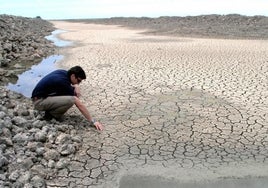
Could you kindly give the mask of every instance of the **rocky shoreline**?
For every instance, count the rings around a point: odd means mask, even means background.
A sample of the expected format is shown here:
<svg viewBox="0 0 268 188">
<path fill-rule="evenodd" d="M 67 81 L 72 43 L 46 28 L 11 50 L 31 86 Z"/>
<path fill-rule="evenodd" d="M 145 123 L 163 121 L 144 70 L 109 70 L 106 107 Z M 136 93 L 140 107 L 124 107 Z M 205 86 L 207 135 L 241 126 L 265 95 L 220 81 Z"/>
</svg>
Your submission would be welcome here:
<svg viewBox="0 0 268 188">
<path fill-rule="evenodd" d="M 24 71 L 32 65 L 41 62 L 42 58 L 52 54 L 55 52 L 55 48 L 53 44 L 44 37 L 50 35 L 53 30 L 55 30 L 54 26 L 49 22 L 40 18 L 28 18 L 16 16 L 4 15 L 0 15 L 0 55 L 0 86 L 8 82 L 12 79 L 16 78 L 16 75 Z"/>
<path fill-rule="evenodd" d="M 65 124 L 54 121 L 48 122 L 40 120 L 43 115 L 34 110 L 30 99 L 26 98 L 20 94 L 15 93 L 6 89 L 5 84 L 16 78 L 19 73 L 24 71 L 34 64 L 39 62 L 45 57 L 54 53 L 56 49 L 52 43 L 44 38 L 48 35 L 55 29 L 51 23 L 40 18 L 29 18 L 5 15 L 0 15 L 0 52 L 0 94 L 0 166 L 0 187 L 46 187 L 46 179 L 53 178 L 53 174 L 67 165 L 68 161 L 60 157 L 69 155 L 74 153 L 82 142 L 80 138 L 75 135 L 75 130 L 70 123 Z"/>
<path fill-rule="evenodd" d="M 30 100 L 20 95 L 0 87 L 1 96 L 0 97 L 1 102 L 0 107 L 0 179 L 0 187 L 46 187 L 46 179 L 53 179 L 53 175 L 67 166 L 70 161 L 64 157 L 74 154 L 78 149 L 82 142 L 81 138 L 76 134 L 75 124 L 77 123 L 69 120 L 67 124 L 53 120 L 49 121 L 42 121 L 41 119 L 42 115 L 33 109 Z M 79 126 L 80 130 L 83 127 Z"/>
<path fill-rule="evenodd" d="M 39 63 L 42 59 L 54 53 L 56 49 L 52 42 L 45 39 L 55 29 L 51 23 L 40 18 L 28 18 L 5 15 L 0 15 L 0 26 L 1 30 L 0 47 L 1 50 L 0 59 L 1 64 L 0 69 L 0 133 L 0 187 L 9 187 L 26 188 L 39 187 L 37 188 L 47 187 L 46 180 L 53 179 L 55 174 L 58 174 L 60 170 L 65 169 L 70 161 L 68 157 L 77 152 L 82 143 L 82 139 L 78 136 L 76 126 L 78 120 L 80 125 L 79 130 L 88 128 L 86 120 L 80 119 L 80 117 L 66 117 L 65 122 L 59 122 L 55 120 L 47 121 L 42 120 L 43 114 L 33 109 L 31 99 L 25 97 L 21 94 L 16 93 L 6 89 L 5 84 L 11 81 L 34 64 Z"/>
</svg>

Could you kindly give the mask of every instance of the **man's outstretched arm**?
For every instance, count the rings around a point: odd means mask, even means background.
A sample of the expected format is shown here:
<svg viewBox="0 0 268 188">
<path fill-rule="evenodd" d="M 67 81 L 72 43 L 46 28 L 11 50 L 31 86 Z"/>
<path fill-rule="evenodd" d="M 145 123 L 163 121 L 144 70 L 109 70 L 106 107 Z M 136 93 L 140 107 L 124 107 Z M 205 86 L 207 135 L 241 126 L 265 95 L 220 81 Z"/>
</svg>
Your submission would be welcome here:
<svg viewBox="0 0 268 188">
<path fill-rule="evenodd" d="M 80 101 L 78 97 L 75 96 L 75 104 L 76 106 L 79 110 L 89 122 L 94 124 L 94 126 L 98 129 L 96 130 L 101 130 L 101 132 L 104 128 L 103 125 L 99 122 L 96 121 L 96 122 L 93 120 L 88 110 L 84 104 Z"/>
</svg>

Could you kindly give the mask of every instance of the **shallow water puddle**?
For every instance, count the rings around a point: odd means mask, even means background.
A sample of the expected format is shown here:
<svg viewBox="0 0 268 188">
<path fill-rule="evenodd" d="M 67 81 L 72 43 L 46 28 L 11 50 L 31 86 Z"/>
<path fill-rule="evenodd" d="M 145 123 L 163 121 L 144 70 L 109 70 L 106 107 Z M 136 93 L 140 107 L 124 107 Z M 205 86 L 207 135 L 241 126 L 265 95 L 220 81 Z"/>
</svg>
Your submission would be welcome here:
<svg viewBox="0 0 268 188">
<path fill-rule="evenodd" d="M 59 39 L 58 37 L 57 39 L 57 35 L 63 33 L 67 31 L 61 30 L 56 30 L 52 32 L 52 35 L 50 35 L 44 38 L 46 38 L 46 39 L 51 41 L 53 42 L 55 46 L 62 47 L 70 46 L 74 43 L 73 42 Z"/>
<path fill-rule="evenodd" d="M 9 83 L 7 86 L 8 89 L 22 94 L 27 97 L 31 97 L 31 95 L 32 91 L 39 80 L 47 74 L 52 71 L 57 69 L 55 63 L 63 58 L 63 56 L 61 55 L 52 55 L 47 58 L 42 60 L 42 62 L 37 65 L 33 65 L 30 70 L 26 71 L 19 75 L 18 74 L 18 79 L 16 83 L 16 84 Z"/>
<path fill-rule="evenodd" d="M 35 65 L 34 65 L 28 70 L 19 75 L 18 74 L 18 79 L 16 83 L 15 84 L 11 83 L 10 82 L 7 86 L 8 89 L 22 94 L 26 97 L 31 97 L 31 95 L 32 91 L 39 80 L 46 75 L 52 71 L 57 69 L 56 63 L 64 58 L 63 57 L 62 55 L 52 55 L 42 60 L 39 64 Z M 64 32 L 66 32 L 62 30 L 56 30 L 51 33 L 53 34 L 46 37 L 45 38 L 53 42 L 55 46 L 62 47 L 70 46 L 73 43 L 70 41 L 66 41 L 58 39 L 56 36 L 57 35 Z"/>
</svg>

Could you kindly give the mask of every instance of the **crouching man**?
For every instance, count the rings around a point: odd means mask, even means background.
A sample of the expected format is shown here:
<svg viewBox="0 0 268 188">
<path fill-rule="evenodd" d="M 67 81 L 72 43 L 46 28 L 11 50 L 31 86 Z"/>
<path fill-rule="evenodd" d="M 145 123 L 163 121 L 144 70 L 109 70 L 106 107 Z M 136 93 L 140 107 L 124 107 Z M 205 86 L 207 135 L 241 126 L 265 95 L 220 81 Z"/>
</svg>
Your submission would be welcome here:
<svg viewBox="0 0 268 188">
<path fill-rule="evenodd" d="M 49 120 L 53 118 L 59 121 L 62 120 L 63 114 L 75 104 L 76 106 L 83 115 L 89 121 L 90 125 L 94 125 L 98 130 L 103 130 L 103 125 L 99 122 L 94 120 L 91 116 L 85 105 L 80 101 L 79 97 L 81 94 L 78 86 L 82 80 L 86 79 L 86 75 L 83 69 L 79 66 L 74 66 L 67 71 L 65 70 L 56 70 L 50 73 L 41 79 L 37 84 L 34 89 L 32 93 L 32 99 L 35 109 L 41 111 L 45 111 L 44 119 Z"/>
</svg>

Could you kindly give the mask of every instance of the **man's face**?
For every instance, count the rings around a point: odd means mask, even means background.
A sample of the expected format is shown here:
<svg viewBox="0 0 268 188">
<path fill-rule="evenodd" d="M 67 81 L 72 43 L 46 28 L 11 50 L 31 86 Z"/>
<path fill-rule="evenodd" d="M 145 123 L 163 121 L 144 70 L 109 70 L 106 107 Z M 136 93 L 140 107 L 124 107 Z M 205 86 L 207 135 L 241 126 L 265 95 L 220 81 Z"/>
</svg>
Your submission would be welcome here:
<svg viewBox="0 0 268 188">
<path fill-rule="evenodd" d="M 78 84 L 80 84 L 82 80 L 81 78 L 80 78 L 74 74 L 72 74 L 71 77 L 71 82 L 73 85 Z"/>
</svg>

